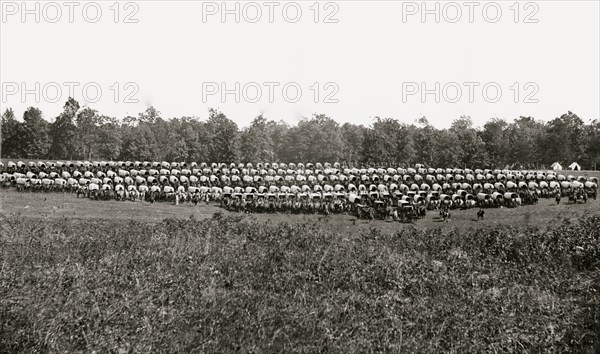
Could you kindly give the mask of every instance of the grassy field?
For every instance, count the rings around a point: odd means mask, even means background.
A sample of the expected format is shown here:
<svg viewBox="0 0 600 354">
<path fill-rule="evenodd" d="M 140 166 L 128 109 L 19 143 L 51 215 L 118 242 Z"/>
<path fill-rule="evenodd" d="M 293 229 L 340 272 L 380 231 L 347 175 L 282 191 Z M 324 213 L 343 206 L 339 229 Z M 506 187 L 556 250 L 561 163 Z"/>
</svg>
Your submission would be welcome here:
<svg viewBox="0 0 600 354">
<path fill-rule="evenodd" d="M 75 194 L 49 193 L 18 193 L 13 189 L 0 191 L 0 210 L 5 213 L 15 213 L 28 217 L 59 218 L 96 219 L 126 219 L 142 221 L 158 221 L 168 218 L 195 218 L 200 219 L 211 217 L 213 213 L 221 209 L 211 205 L 203 205 L 196 208 L 192 203 L 176 206 L 171 203 L 157 203 L 153 205 L 146 202 L 131 202 L 127 201 L 119 202 L 114 200 L 104 201 L 97 201 L 85 198 L 77 198 Z"/>
<path fill-rule="evenodd" d="M 581 216 L 600 215 L 600 201 L 589 200 L 587 204 L 567 205 L 564 197 L 563 202 L 557 206 L 552 199 L 542 199 L 538 205 L 515 208 L 486 209 L 486 220 L 477 222 L 476 213 L 477 209 L 452 211 L 452 223 L 442 223 L 436 212 L 429 212 L 426 218 L 410 224 L 396 222 L 356 220 L 355 216 L 343 215 L 333 215 L 328 217 L 316 215 L 260 214 L 252 216 L 259 221 L 280 222 L 295 222 L 318 221 L 325 227 L 336 229 L 342 228 L 351 231 L 355 229 L 375 227 L 388 232 L 404 228 L 456 228 L 462 230 L 473 228 L 492 228 L 498 225 L 514 225 L 544 227 L 558 224 L 565 219 L 573 220 Z M 176 206 L 170 203 L 157 203 L 153 205 L 143 202 L 96 201 L 82 198 L 78 200 L 74 194 L 40 193 L 19 193 L 13 190 L 2 190 L 0 196 L 0 209 L 5 213 L 37 218 L 118 219 L 158 222 L 166 218 L 189 219 L 200 219 L 210 218 L 217 211 L 227 216 L 228 212 L 213 205 L 194 205 L 190 203 Z"/>
<path fill-rule="evenodd" d="M 543 231 L 533 227 L 496 227 L 492 230 L 398 229 L 387 233 L 372 224 L 353 231 L 327 227 L 315 220 L 275 223 L 239 215 L 221 216 L 196 220 L 167 219 L 160 221 L 89 218 L 35 218 L 0 214 L 0 352 L 269 352 L 561 352 L 597 352 L 600 348 L 600 217 L 561 222 Z"/>
<path fill-rule="evenodd" d="M 486 221 L 476 221 L 475 210 L 453 211 L 453 222 L 445 224 L 433 213 L 412 224 L 381 221 L 366 222 L 344 214 L 336 216 L 268 214 L 253 215 L 230 213 L 212 205 L 95 201 L 69 194 L 19 193 L 13 190 L 0 190 L 0 352 L 252 352 L 530 352 L 599 352 L 600 343 L 600 200 L 576 205 L 554 205 L 553 200 L 540 200 L 540 205 L 486 210 Z"/>
</svg>

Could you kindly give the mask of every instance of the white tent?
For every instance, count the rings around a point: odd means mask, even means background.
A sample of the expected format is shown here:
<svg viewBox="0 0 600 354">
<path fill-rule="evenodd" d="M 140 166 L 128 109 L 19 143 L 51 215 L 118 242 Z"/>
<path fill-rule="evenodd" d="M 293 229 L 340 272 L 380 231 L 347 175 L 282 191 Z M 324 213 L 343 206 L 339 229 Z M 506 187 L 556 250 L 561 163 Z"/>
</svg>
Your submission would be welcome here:
<svg viewBox="0 0 600 354">
<path fill-rule="evenodd" d="M 567 167 L 571 170 L 577 170 L 577 171 L 581 170 L 581 166 L 578 163 L 574 162 L 572 164 Z"/>
<path fill-rule="evenodd" d="M 561 165 L 557 162 L 554 162 L 551 166 L 552 169 L 555 170 L 561 170 L 563 169 Z"/>
</svg>

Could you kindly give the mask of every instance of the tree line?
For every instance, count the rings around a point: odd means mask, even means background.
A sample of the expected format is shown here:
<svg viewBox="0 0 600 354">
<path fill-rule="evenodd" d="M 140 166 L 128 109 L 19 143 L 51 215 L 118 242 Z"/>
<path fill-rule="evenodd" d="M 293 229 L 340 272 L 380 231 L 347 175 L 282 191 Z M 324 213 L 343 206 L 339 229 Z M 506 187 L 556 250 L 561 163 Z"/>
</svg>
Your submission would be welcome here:
<svg viewBox="0 0 600 354">
<path fill-rule="evenodd" d="M 341 125 L 331 118 L 321 114 L 302 119 L 295 126 L 261 116 L 255 117 L 249 126 L 242 129 L 222 112 L 210 108 L 207 119 L 188 117 L 165 119 L 156 108 L 150 107 L 136 117 L 128 116 L 120 120 L 113 117 L 108 117 L 89 107 L 81 107 L 76 100 L 69 98 L 60 114 L 51 122 L 45 121 L 39 108 L 29 107 L 23 114 L 22 121 L 17 120 L 12 109 L 7 109 L 1 117 L 1 157 L 14 159 L 95 160 L 241 162 L 277 161 L 286 162 L 343 162 L 354 165 L 406 166 L 421 163 L 429 166 L 509 168 L 547 168 L 555 161 L 566 164 L 576 161 L 585 169 L 595 169 L 600 159 L 600 120 L 585 121 L 574 113 L 568 112 L 547 122 L 521 116 L 511 122 L 495 118 L 488 121 L 481 127 L 475 127 L 469 116 L 456 118 L 448 129 L 437 129 L 423 117 L 411 124 L 401 123 L 397 119 L 376 117 L 369 126 L 346 123 Z"/>
</svg>

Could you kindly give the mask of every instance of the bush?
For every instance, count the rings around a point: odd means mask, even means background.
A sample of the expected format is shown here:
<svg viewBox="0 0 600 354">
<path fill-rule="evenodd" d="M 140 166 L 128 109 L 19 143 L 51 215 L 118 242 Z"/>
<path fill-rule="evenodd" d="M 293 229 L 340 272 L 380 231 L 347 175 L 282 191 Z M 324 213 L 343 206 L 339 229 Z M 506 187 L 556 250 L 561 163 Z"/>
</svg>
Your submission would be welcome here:
<svg viewBox="0 0 600 354">
<path fill-rule="evenodd" d="M 389 235 L 375 229 L 365 233 L 351 233 L 323 228 L 319 223 L 287 224 L 260 223 L 250 218 L 221 216 L 205 220 L 165 220 L 157 224 L 128 221 L 94 220 L 36 220 L 13 216 L 1 216 L 0 352 L 43 351 L 231 352 L 308 352 L 325 351 L 348 352 L 385 351 L 419 352 L 444 351 L 474 352 L 489 351 L 592 351 L 600 349 L 600 217 L 588 218 L 546 230 L 500 227 L 495 229 L 464 232 L 437 230 L 403 230 Z"/>
</svg>

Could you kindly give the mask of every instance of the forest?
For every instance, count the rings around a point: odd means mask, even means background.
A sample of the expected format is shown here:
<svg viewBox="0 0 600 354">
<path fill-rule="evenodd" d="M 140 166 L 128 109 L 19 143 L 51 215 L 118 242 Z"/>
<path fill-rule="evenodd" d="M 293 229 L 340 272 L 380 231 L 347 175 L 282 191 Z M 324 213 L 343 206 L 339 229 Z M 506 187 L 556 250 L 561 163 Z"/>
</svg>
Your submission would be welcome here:
<svg viewBox="0 0 600 354">
<path fill-rule="evenodd" d="M 365 118 L 365 124 L 339 123 L 331 117 L 319 114 L 304 118 L 294 125 L 262 116 L 256 116 L 248 127 L 240 127 L 219 110 L 210 109 L 207 117 L 163 117 L 158 109 L 151 106 L 136 117 L 129 116 L 121 118 L 108 117 L 90 107 L 82 107 L 74 98 L 69 98 L 58 116 L 49 120 L 37 107 L 29 107 L 19 120 L 10 107 L 3 112 L 1 122 L 1 157 L 11 159 L 171 161 L 220 162 L 340 162 L 352 166 L 370 165 L 405 166 L 421 163 L 427 166 L 508 168 L 548 168 L 555 160 L 564 165 L 576 161 L 585 169 L 596 169 L 600 159 L 600 120 L 583 118 L 569 111 L 547 122 L 530 117 L 520 116 L 511 121 L 495 118 L 490 119 L 481 127 L 475 126 L 469 116 L 456 117 L 448 129 L 439 129 L 430 124 L 425 116 L 408 124 L 407 120 L 388 117 Z"/>
</svg>

